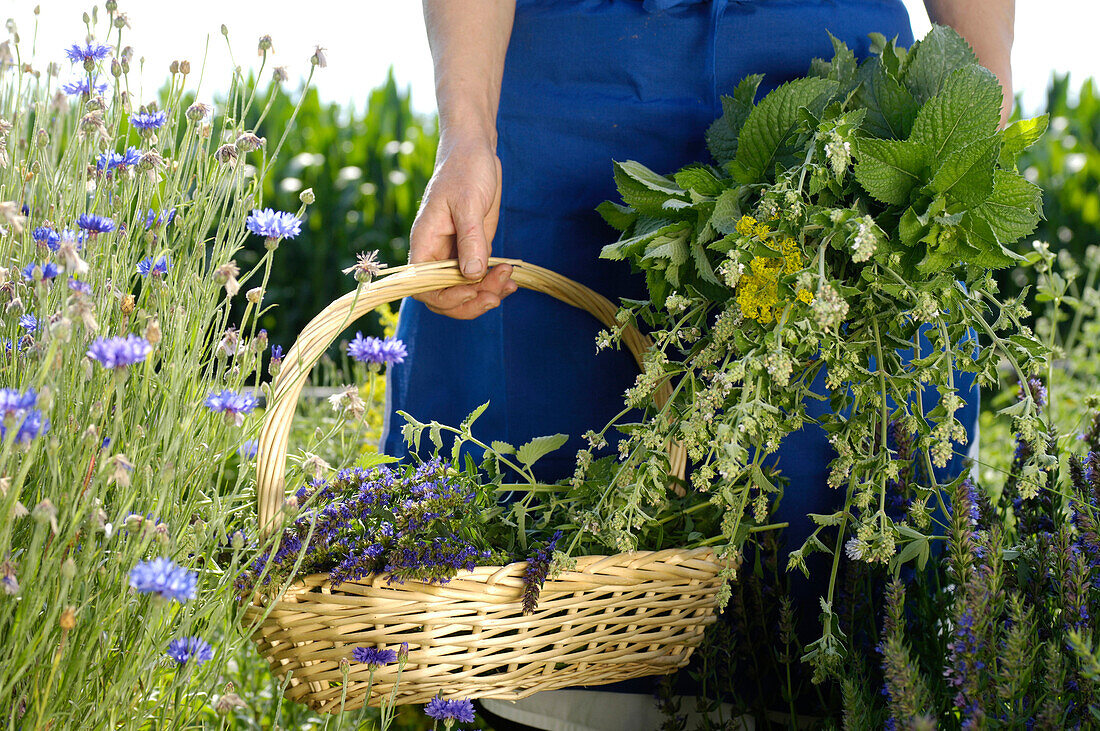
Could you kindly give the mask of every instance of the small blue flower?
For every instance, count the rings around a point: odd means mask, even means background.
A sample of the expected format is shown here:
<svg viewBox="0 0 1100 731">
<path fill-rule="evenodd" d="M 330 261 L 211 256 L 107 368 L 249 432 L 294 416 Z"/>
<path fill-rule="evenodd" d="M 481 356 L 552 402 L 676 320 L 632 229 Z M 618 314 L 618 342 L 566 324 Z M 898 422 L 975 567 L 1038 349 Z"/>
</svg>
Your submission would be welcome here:
<svg viewBox="0 0 1100 731">
<path fill-rule="evenodd" d="M 281 345 L 273 345 L 271 348 L 271 360 L 276 361 L 281 361 L 284 357 L 284 351 Z"/>
<path fill-rule="evenodd" d="M 88 232 L 89 235 L 94 235 L 102 233 L 109 233 L 115 229 L 115 225 L 112 219 L 94 214 L 81 214 L 77 220 L 77 226 L 82 229 Z"/>
<path fill-rule="evenodd" d="M 144 132 L 157 129 L 163 125 L 167 119 L 165 111 L 157 111 L 146 113 L 135 113 L 130 117 L 130 121 L 133 126 Z"/>
<path fill-rule="evenodd" d="M 348 344 L 347 352 L 350 357 L 361 362 L 383 365 L 402 363 L 407 355 L 407 351 L 402 341 L 392 337 L 383 339 L 372 337 L 363 337 L 361 332 L 357 332 L 355 339 Z"/>
<path fill-rule="evenodd" d="M 258 451 L 258 441 L 253 439 L 246 440 L 237 448 L 237 454 L 246 459 L 251 459 L 255 457 Z"/>
<path fill-rule="evenodd" d="M 261 210 L 255 208 L 248 217 L 246 223 L 248 230 L 254 234 L 270 239 L 295 238 L 300 232 L 301 222 L 299 218 L 293 214 L 286 212 L 277 212 L 269 208 Z"/>
<path fill-rule="evenodd" d="M 196 597 L 198 574 L 176 564 L 168 558 L 159 557 L 149 561 L 140 561 L 129 573 L 129 581 L 135 590 L 142 593 L 154 593 L 166 599 L 173 600 L 183 603 Z"/>
<path fill-rule="evenodd" d="M 99 171 L 110 171 L 119 166 L 124 164 L 124 159 L 122 155 L 112 151 L 108 151 L 97 156 L 96 161 L 96 166 Z"/>
<path fill-rule="evenodd" d="M 82 78 L 72 82 L 62 85 L 61 89 L 68 95 L 72 96 L 89 94 L 89 83 L 87 78 Z M 93 77 L 91 84 L 91 88 L 98 94 L 104 93 L 107 88 L 107 84 L 98 82 L 98 79 Z"/>
<path fill-rule="evenodd" d="M 71 276 L 68 281 L 68 285 L 69 289 L 79 294 L 88 295 L 92 295 L 92 287 L 89 283 L 81 281 Z"/>
<path fill-rule="evenodd" d="M 32 232 L 32 237 L 35 242 L 48 248 L 52 251 L 57 251 L 60 241 L 60 235 L 50 227 L 43 226 L 34 229 Z"/>
<path fill-rule="evenodd" d="M 46 262 L 40 265 L 32 262 L 22 269 L 22 273 L 24 278 L 29 281 L 35 281 L 35 268 L 37 267 L 41 275 L 41 280 L 51 280 L 60 274 L 60 268 L 54 262 Z"/>
<path fill-rule="evenodd" d="M 105 368 L 114 369 L 122 369 L 141 362 L 145 361 L 152 348 L 151 343 L 136 335 L 130 334 L 124 337 L 97 338 L 91 345 L 86 353 L 89 358 L 98 362 Z"/>
<path fill-rule="evenodd" d="M 473 723 L 475 714 L 471 701 L 467 699 L 461 700 L 444 700 L 439 697 L 431 699 L 424 709 L 425 714 L 434 719 L 446 722 Z"/>
<path fill-rule="evenodd" d="M 36 407 L 37 395 L 33 388 L 21 393 L 17 389 L 3 388 L 0 392 L 0 439 L 6 439 L 13 428 L 16 442 L 25 444 L 49 430 L 50 423 Z"/>
<path fill-rule="evenodd" d="M 145 221 L 145 228 L 149 229 L 155 224 L 158 226 L 166 225 L 174 219 L 175 213 L 174 207 L 162 211 L 158 214 L 155 210 L 151 209 L 147 213 Z"/>
<path fill-rule="evenodd" d="M 112 48 L 108 45 L 87 43 L 83 47 L 78 44 L 71 45 L 64 53 L 72 63 L 79 63 L 88 60 L 99 61 L 105 59 L 110 53 Z"/>
<path fill-rule="evenodd" d="M 126 151 L 122 155 L 121 165 L 134 166 L 136 165 L 141 161 L 142 153 L 140 149 L 134 146 L 129 146 Z"/>
<path fill-rule="evenodd" d="M 213 658 L 213 649 L 203 638 L 196 636 L 174 639 L 169 645 L 167 655 L 181 665 L 185 664 L 190 660 L 194 660 L 196 665 L 200 665 Z"/>
<path fill-rule="evenodd" d="M 167 274 L 170 266 L 170 259 L 166 256 L 162 256 L 155 260 L 151 257 L 141 260 L 137 265 L 137 272 L 143 276 L 159 276 Z"/>
<path fill-rule="evenodd" d="M 42 323 L 33 315 L 29 314 L 24 314 L 19 319 L 18 323 L 21 328 L 28 333 L 33 333 L 37 331 Z"/>
<path fill-rule="evenodd" d="M 219 392 L 212 392 L 204 401 L 204 405 L 212 411 L 224 413 L 226 421 L 238 426 L 243 422 L 244 416 L 250 413 L 257 405 L 257 398 L 252 393 L 237 393 L 227 388 Z"/>
<path fill-rule="evenodd" d="M 352 659 L 354 662 L 366 664 L 372 668 L 377 668 L 396 661 L 397 657 L 397 653 L 393 650 L 368 647 L 355 647 L 352 653 Z"/>
</svg>

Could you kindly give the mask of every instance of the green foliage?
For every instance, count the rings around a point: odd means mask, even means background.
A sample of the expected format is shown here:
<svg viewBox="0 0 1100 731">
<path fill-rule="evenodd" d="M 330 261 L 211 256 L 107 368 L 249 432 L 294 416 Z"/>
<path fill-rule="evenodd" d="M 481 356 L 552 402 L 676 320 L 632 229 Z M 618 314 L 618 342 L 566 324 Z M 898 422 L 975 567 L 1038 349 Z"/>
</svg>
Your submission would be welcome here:
<svg viewBox="0 0 1100 731">
<path fill-rule="evenodd" d="M 358 252 L 378 250 L 382 262 L 392 265 L 407 263 L 409 231 L 433 168 L 438 137 L 434 118 L 413 113 L 409 93 L 398 88 L 391 72 L 385 84 L 371 91 L 365 108 L 360 110 L 348 105 L 322 104 L 315 90 L 307 90 L 292 126 L 294 103 L 273 84 L 257 92 L 257 100 L 247 120 L 272 145 L 286 132 L 283 152 L 264 177 L 263 204 L 279 210 L 297 211 L 299 190 L 312 189 L 315 197 L 298 238 L 282 242 L 280 249 L 281 266 L 273 271 L 268 287 L 271 298 L 281 304 L 261 321 L 272 342 L 289 347 L 306 323 L 338 295 L 354 288 L 355 281 L 339 271 L 353 263 Z M 250 241 L 241 258 L 246 262 L 263 254 L 262 240 Z"/>
</svg>

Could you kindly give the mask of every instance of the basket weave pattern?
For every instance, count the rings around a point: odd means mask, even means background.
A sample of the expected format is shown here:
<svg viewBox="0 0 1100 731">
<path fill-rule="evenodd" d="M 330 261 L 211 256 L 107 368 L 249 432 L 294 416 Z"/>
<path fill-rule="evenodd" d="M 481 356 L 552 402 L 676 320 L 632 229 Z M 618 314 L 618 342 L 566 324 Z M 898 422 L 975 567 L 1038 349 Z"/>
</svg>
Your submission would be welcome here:
<svg viewBox="0 0 1100 731">
<path fill-rule="evenodd" d="M 325 575 L 308 576 L 274 605 L 254 638 L 278 676 L 293 671 L 286 696 L 322 711 L 339 711 L 342 674 L 338 663 L 356 646 L 395 648 L 402 642 L 409 643 L 409 657 L 397 688 L 397 703 L 423 703 L 435 696 L 518 699 L 539 691 L 578 685 L 593 685 L 670 672 L 685 665 L 707 626 L 713 622 L 720 564 L 708 549 L 581 557 L 575 568 L 545 582 L 536 611 L 527 617 L 520 612 L 525 562 L 464 572 L 444 585 L 390 583 L 376 575 L 370 581 L 346 582 L 333 591 Z M 370 673 L 366 666 L 351 663 L 344 707 L 350 709 L 364 704 Z M 398 676 L 396 663 L 375 670 L 370 702 L 373 706 L 389 695 Z M 250 620 L 262 614 L 263 608 L 255 605 L 248 610 Z"/>
<path fill-rule="evenodd" d="M 346 689 L 340 664 L 358 646 L 392 649 L 407 641 L 410 654 L 396 690 L 397 703 L 425 703 L 438 693 L 448 698 L 521 698 L 538 691 L 581 685 L 597 685 L 643 676 L 669 673 L 686 664 L 705 627 L 713 621 L 722 563 L 709 548 L 577 557 L 576 566 L 545 582 L 534 614 L 522 615 L 525 562 L 461 572 L 447 584 L 391 583 L 381 574 L 333 587 L 324 573 L 298 580 L 275 602 L 255 596 L 243 618 L 274 673 L 284 680 L 290 674 L 285 695 L 326 713 L 378 704 L 392 692 L 397 676 L 396 664 L 377 669 L 371 686 L 369 667 L 351 662 Z M 257 451 L 257 505 L 261 535 L 278 529 L 285 492 L 287 442 L 297 400 L 315 363 L 347 325 L 385 302 L 466 282 L 454 260 L 397 268 L 333 302 L 304 328 L 272 386 Z M 489 265 L 512 264 L 512 281 L 587 311 L 609 327 L 614 325 L 615 306 L 596 292 L 551 271 L 516 260 L 490 258 Z M 624 328 L 622 341 L 639 362 L 650 341 L 634 328 Z M 681 444 L 669 444 L 669 472 L 682 478 L 687 457 Z M 666 382 L 655 393 L 660 404 L 672 390 Z"/>
</svg>

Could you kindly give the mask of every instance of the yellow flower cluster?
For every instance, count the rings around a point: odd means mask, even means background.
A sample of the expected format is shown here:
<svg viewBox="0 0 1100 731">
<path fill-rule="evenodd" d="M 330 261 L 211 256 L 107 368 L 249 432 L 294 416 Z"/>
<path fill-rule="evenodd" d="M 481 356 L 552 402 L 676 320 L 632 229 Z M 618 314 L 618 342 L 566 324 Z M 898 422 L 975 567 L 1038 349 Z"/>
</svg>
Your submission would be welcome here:
<svg viewBox="0 0 1100 731">
<path fill-rule="evenodd" d="M 769 241 L 765 244 L 782 254 L 784 258 L 753 257 L 747 270 L 738 283 L 737 300 L 744 317 L 766 324 L 776 317 L 775 310 L 783 308 L 777 291 L 780 277 L 798 272 L 803 268 L 802 256 L 797 244 L 791 237 L 784 235 L 777 239 Z M 751 216 L 745 215 L 737 222 L 736 231 L 743 236 L 763 240 L 772 232 L 767 224 L 759 222 Z M 797 292 L 797 299 L 807 304 L 812 303 L 813 297 L 809 290 L 801 289 Z"/>
</svg>

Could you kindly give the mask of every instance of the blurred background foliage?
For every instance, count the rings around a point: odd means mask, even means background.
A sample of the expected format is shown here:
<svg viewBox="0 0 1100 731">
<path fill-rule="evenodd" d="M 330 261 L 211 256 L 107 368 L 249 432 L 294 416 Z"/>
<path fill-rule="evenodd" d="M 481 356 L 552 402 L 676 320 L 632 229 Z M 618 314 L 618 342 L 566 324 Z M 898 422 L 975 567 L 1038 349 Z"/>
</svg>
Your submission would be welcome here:
<svg viewBox="0 0 1100 731">
<path fill-rule="evenodd" d="M 261 321 L 272 343 L 288 348 L 309 319 L 338 296 L 353 289 L 355 281 L 340 271 L 353 263 L 358 252 L 378 250 L 382 261 L 393 266 L 407 261 L 409 231 L 434 165 L 438 136 L 435 115 L 418 115 L 411 110 L 409 90 L 398 88 L 391 70 L 385 83 L 372 91 L 365 109 L 332 103 L 322 104 L 315 89 L 310 89 L 294 123 L 290 124 L 295 98 L 277 91 L 274 84 L 259 92 L 246 120 L 272 149 L 289 126 L 289 133 L 276 162 L 264 182 L 264 207 L 297 212 L 300 192 L 312 187 L 316 201 L 308 208 L 300 237 L 282 242 L 265 301 L 278 303 Z M 239 258 L 242 269 L 252 265 L 263 253 L 263 241 L 253 236 Z M 381 327 L 372 317 L 355 325 L 366 334 L 381 335 Z M 271 104 L 261 121 L 261 112 Z"/>
</svg>

